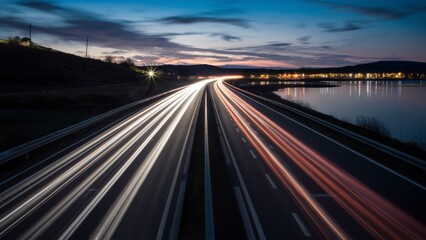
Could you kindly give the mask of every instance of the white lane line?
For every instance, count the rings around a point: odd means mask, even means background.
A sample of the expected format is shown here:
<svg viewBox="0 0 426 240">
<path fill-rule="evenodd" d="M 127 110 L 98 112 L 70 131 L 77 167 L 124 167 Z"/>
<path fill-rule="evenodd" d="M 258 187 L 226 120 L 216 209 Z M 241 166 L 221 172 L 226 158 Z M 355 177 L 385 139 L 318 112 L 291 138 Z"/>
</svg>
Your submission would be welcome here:
<svg viewBox="0 0 426 240">
<path fill-rule="evenodd" d="M 237 175 L 238 179 L 239 182 L 241 186 L 241 190 L 247 202 L 247 205 L 249 209 L 251 215 L 251 219 L 253 220 L 255 226 L 260 240 L 266 240 L 266 236 L 265 235 L 259 219 L 256 211 L 254 207 L 253 203 L 251 199 L 239 168 L 235 158 L 234 154 L 230 145 L 223 127 L 222 121 L 218 118 L 218 122 L 222 130 L 223 134 L 223 139 L 226 145 L 226 148 L 223 148 L 224 154 L 226 155 L 225 149 L 227 150 L 234 166 L 235 166 L 235 171 Z M 213 101 L 213 104 L 217 115 L 219 115 L 219 112 L 215 101 Z M 241 215 L 243 215 L 244 214 L 240 211 Z M 250 235 L 247 232 L 248 236 Z"/>
<path fill-rule="evenodd" d="M 184 198 L 186 187 L 186 182 L 184 179 L 181 183 L 179 191 L 178 198 L 176 205 L 175 213 L 173 217 L 173 221 L 171 227 L 169 238 L 170 239 L 178 239 L 179 229 L 183 207 Z"/>
<path fill-rule="evenodd" d="M 255 154 L 251 149 L 250 152 L 253 158 L 256 159 L 257 159 L 257 158 Z"/>
<path fill-rule="evenodd" d="M 273 146 L 268 144 L 268 146 L 270 149 L 274 149 Z"/>
<path fill-rule="evenodd" d="M 247 234 L 247 238 L 250 239 L 255 239 L 255 237 L 251 223 L 243 200 L 241 192 L 239 187 L 234 187 L 234 191 L 236 196 L 238 205 L 241 213 L 244 226 Z"/>
<path fill-rule="evenodd" d="M 246 139 L 243 137 L 241 137 L 242 141 L 245 143 L 247 143 Z"/>
<path fill-rule="evenodd" d="M 313 132 L 338 145 L 347 150 L 357 155 L 375 165 L 391 173 L 420 188 L 423 190 L 426 190 L 426 186 L 423 185 L 395 171 L 365 155 L 339 142 L 303 124 L 267 106 L 251 98 L 251 99 L 255 101 L 259 104 L 266 108 L 287 119 Z M 281 104 L 277 104 L 275 103 L 277 102 L 273 101 L 271 102 L 275 105 L 281 106 Z"/>
<path fill-rule="evenodd" d="M 185 165 L 186 170 L 185 175 L 188 171 L 191 155 L 193 143 L 195 136 L 195 130 L 196 124 L 198 120 L 196 120 L 196 116 L 198 116 L 202 98 L 198 98 L 197 107 L 192 116 L 191 122 L 193 122 L 191 131 L 188 131 L 186 137 L 185 135 L 184 149 L 189 148 L 185 160 L 183 160 L 184 152 L 186 151 L 182 151 L 179 159 L 178 166 L 175 171 L 175 173 L 172 185 L 169 191 L 168 197 L 164 209 L 162 217 L 158 231 L 156 239 L 163 239 L 164 230 L 166 225 L 166 221 L 169 214 L 173 194 L 177 180 L 180 166 L 182 160 L 185 161 Z M 181 218 L 181 212 L 175 210 L 175 214 L 174 218 Z M 171 237 L 178 237 L 170 235 L 170 239 L 174 239 Z M 181 198 L 176 204 L 180 204 Z M 188 146 L 187 143 L 189 137 L 190 139 Z M 174 229 L 174 226 L 172 224 L 171 229 Z M 185 189 L 186 187 L 186 180 L 185 182 Z M 190 132 L 192 134 L 190 138 Z M 172 222 L 175 223 L 175 221 Z"/>
<path fill-rule="evenodd" d="M 307 228 L 300 218 L 296 213 L 292 213 L 292 215 L 297 223 L 301 229 L 303 233 L 305 236 L 306 237 L 311 237 L 311 235 Z"/>
<path fill-rule="evenodd" d="M 235 122 L 234 124 L 233 122 L 233 126 L 236 126 Z"/>
<path fill-rule="evenodd" d="M 277 185 L 274 183 L 272 179 L 269 175 L 270 174 L 265 174 L 266 177 L 271 185 L 273 189 L 277 189 Z"/>
<path fill-rule="evenodd" d="M 259 135 L 257 131 L 255 130 L 252 131 L 257 135 Z"/>
<path fill-rule="evenodd" d="M 236 130 L 237 132 L 241 132 L 240 131 L 237 127 Z"/>
</svg>

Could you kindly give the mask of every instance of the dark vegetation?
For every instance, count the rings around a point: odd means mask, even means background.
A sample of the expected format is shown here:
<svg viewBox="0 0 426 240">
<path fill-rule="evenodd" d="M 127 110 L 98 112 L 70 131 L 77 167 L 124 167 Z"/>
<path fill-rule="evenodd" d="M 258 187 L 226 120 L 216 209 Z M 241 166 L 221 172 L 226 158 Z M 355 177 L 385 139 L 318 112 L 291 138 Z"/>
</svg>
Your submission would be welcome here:
<svg viewBox="0 0 426 240">
<path fill-rule="evenodd" d="M 152 80 L 147 80 L 143 73 L 143 68 L 135 67 L 126 59 L 118 64 L 88 58 L 84 58 L 43 47 L 33 43 L 31 48 L 26 44 L 29 40 L 14 37 L 8 42 L 0 42 L 0 152 L 87 119 L 96 115 L 137 100 L 141 99 L 187 84 L 188 80 L 172 81 L 165 78 L 159 78 Z"/>
<path fill-rule="evenodd" d="M 390 132 L 388 128 L 384 123 L 380 121 L 376 118 L 372 116 L 358 116 L 356 119 L 356 123 L 357 125 L 375 132 L 386 137 L 390 137 Z"/>
<path fill-rule="evenodd" d="M 93 59 L 80 57 L 73 55 L 51 50 L 32 48 L 15 45 L 0 44 L 0 80 L 1 92 L 10 92 L 28 90 L 32 91 L 41 89 L 42 90 L 52 88 L 64 88 L 83 87 L 119 83 L 134 82 L 138 81 L 136 74 L 127 67 L 118 64 L 108 63 Z"/>
</svg>

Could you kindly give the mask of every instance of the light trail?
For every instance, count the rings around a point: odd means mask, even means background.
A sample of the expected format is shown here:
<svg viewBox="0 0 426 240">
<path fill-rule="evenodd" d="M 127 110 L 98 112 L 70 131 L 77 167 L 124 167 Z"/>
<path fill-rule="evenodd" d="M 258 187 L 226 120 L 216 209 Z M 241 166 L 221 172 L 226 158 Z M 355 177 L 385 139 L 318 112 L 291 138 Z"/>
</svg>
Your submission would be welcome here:
<svg viewBox="0 0 426 240">
<path fill-rule="evenodd" d="M 100 223 L 94 236 L 112 236 L 138 191 L 170 139 L 182 117 L 198 101 L 205 86 L 216 78 L 197 82 L 169 96 L 134 114 L 48 166 L 0 194 L 0 238 L 5 236 L 42 206 L 50 203 L 49 209 L 40 216 L 21 234 L 20 238 L 42 238 L 44 233 L 50 229 L 61 217 L 64 212 L 69 211 L 94 184 L 105 177 L 107 173 L 113 171 L 112 177 L 107 178 L 99 190 L 83 207 L 73 219 L 64 221 L 66 225 L 57 231 L 62 231 L 61 240 L 71 237 L 91 212 L 105 196 L 124 175 L 142 154 L 146 158 L 138 160 L 137 169 L 104 218 L 99 217 Z M 58 195 L 61 192 L 61 198 L 52 204 L 50 200 Z"/>
<path fill-rule="evenodd" d="M 173 101 L 176 105 L 171 104 L 164 108 L 161 115 L 160 114 L 150 121 L 148 125 L 139 132 L 110 157 L 108 159 L 101 167 L 97 168 L 95 172 L 71 192 L 58 204 L 25 233 L 21 238 L 38 237 L 46 229 L 49 227 L 49 223 L 54 223 L 56 219 L 60 217 L 63 212 L 89 188 L 98 179 L 122 156 L 131 149 L 131 146 L 136 144 L 138 139 L 145 139 L 126 161 L 123 165 L 103 188 L 94 198 L 74 221 L 66 231 L 68 234 L 72 234 L 93 209 L 96 205 L 114 185 L 136 158 L 155 136 L 165 125 L 169 117 L 171 117 L 185 99 Z M 143 135 L 156 124 L 157 126 L 148 137 Z M 71 226 L 73 231 L 69 230 Z"/>
<path fill-rule="evenodd" d="M 426 227 L 393 204 L 363 184 L 322 156 L 311 149 L 302 142 L 279 126 L 239 97 L 220 81 L 215 85 L 215 89 L 234 121 L 281 181 L 289 190 L 299 204 L 327 238 L 340 238 L 344 239 L 348 237 L 328 215 L 306 189 L 301 185 L 284 164 L 280 162 L 274 154 L 260 138 L 254 133 L 254 129 L 243 120 L 243 116 L 251 120 L 257 128 L 265 135 L 286 155 L 295 163 L 320 186 L 356 220 L 377 239 L 424 239 L 426 235 Z"/>
<path fill-rule="evenodd" d="M 100 138 L 94 139 L 97 141 L 102 141 L 101 145 L 91 151 L 90 154 L 82 159 L 64 158 L 61 162 L 75 161 L 78 160 L 76 164 L 68 167 L 66 171 L 54 179 L 48 184 L 39 189 L 25 201 L 17 206 L 12 208 L 10 212 L 0 220 L 0 229 L 5 229 L 0 233 L 0 237 L 2 235 L 33 211 L 37 209 L 38 207 L 71 182 L 83 172 L 105 156 L 117 146 L 127 139 L 125 137 L 130 135 L 133 131 L 138 130 L 136 127 L 157 114 L 162 109 L 169 110 L 168 107 L 173 109 L 177 99 L 186 97 L 181 93 L 177 93 L 175 97 L 172 97 L 155 107 L 141 112 L 136 116 L 135 116 L 130 119 L 136 121 L 127 121 L 120 125 L 127 126 L 119 132 L 112 135 L 112 138 L 105 142 Z M 10 195 L 17 191 L 23 191 L 22 187 L 18 186 L 7 194 Z M 129 149 L 129 146 L 135 141 L 131 141 L 124 144 L 122 149 Z M 80 156 L 78 148 L 70 157 Z M 109 136 L 111 131 L 113 134 L 118 126 L 104 134 L 107 136 Z M 33 185 L 35 184 L 30 176 L 28 183 Z M 80 151 L 85 151 L 88 147 L 84 145 Z M 43 176 L 45 171 L 49 171 L 51 169 L 49 168 L 40 172 Z M 141 134 L 145 132 L 150 128 L 141 130 Z M 25 182 L 23 186 L 32 186 Z M 151 121 L 151 125 L 156 122 L 155 121 Z M 168 112 L 164 111 L 163 115 Z M 56 168 L 58 164 L 54 164 Z"/>
<path fill-rule="evenodd" d="M 253 145 L 256 150 L 266 162 L 267 164 L 276 175 L 281 182 L 285 185 L 299 205 L 317 226 L 328 239 L 347 239 L 349 238 L 345 232 L 337 225 L 325 211 L 291 172 L 283 165 L 279 161 L 275 154 L 269 150 L 267 145 L 263 142 L 246 122 L 242 120 L 243 118 L 239 112 L 225 96 L 222 92 L 227 90 L 220 81 L 214 85 L 214 87 L 219 97 L 230 114 L 235 123 L 239 126 L 247 140 Z M 229 94 L 234 94 L 231 92 L 226 92 L 227 96 L 228 97 L 234 96 Z"/>
</svg>

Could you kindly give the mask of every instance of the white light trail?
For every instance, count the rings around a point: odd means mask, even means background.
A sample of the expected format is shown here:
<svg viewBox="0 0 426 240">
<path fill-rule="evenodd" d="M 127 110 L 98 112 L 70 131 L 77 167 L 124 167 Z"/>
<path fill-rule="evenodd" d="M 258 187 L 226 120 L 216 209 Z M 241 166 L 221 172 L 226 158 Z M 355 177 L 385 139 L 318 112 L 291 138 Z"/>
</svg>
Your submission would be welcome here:
<svg viewBox="0 0 426 240">
<path fill-rule="evenodd" d="M 26 238 L 34 238 L 41 237 L 46 230 L 89 189 L 99 179 L 108 171 L 114 167 L 114 174 L 78 215 L 65 230 L 61 238 L 69 238 L 93 209 L 143 151 L 149 151 L 146 158 L 128 184 L 109 211 L 95 234 L 105 236 L 111 236 L 120 222 L 132 200 L 147 176 L 175 130 L 182 117 L 188 110 L 190 105 L 198 101 L 205 86 L 218 78 L 197 82 L 153 104 L 145 109 L 134 114 L 101 134 L 85 144 L 4 192 L 0 196 L 0 237 L 5 235 L 41 206 L 46 203 L 54 196 L 75 181 L 79 179 L 76 185 L 35 222 L 21 237 Z M 150 142 L 155 144 L 152 149 L 146 149 Z M 100 166 L 92 168 L 96 163 Z M 89 174 L 83 175 L 87 170 Z M 117 166 L 117 161 L 122 161 Z M 128 155 L 126 159 L 121 158 Z"/>
</svg>

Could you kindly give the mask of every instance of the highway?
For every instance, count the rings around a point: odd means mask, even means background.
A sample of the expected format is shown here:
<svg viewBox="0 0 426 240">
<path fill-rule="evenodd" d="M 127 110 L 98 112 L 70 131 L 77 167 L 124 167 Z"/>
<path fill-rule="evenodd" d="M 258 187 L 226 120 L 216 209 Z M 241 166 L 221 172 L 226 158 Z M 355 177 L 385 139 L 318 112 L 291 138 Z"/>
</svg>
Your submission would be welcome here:
<svg viewBox="0 0 426 240">
<path fill-rule="evenodd" d="M 175 190 L 180 188 L 181 173 L 190 152 L 196 117 L 206 84 L 213 80 L 205 80 L 191 85 L 154 103 L 99 134 L 86 143 L 40 170 L 31 174 L 18 183 L 4 190 L 0 196 L 0 238 L 5 239 L 51 239 L 55 238 L 64 239 L 112 238 L 127 239 L 141 238 L 156 239 L 165 238 L 170 230 L 170 222 L 174 213 L 174 205 L 178 194 Z M 6 186 L 7 179 L 0 183 Z"/>
<path fill-rule="evenodd" d="M 178 237 L 193 143 L 198 140 L 204 142 L 204 190 L 205 228 L 205 239 L 215 239 L 215 231 L 222 223 L 213 216 L 221 209 L 215 208 L 215 187 L 210 184 L 217 178 L 226 175 L 240 215 L 232 216 L 241 220 L 245 232 L 240 239 L 425 239 L 426 187 L 386 168 L 369 157 L 353 150 L 301 123 L 293 120 L 229 86 L 224 80 L 232 78 L 220 77 L 200 81 L 167 95 L 96 134 L 89 140 L 65 153 L 52 156 L 48 165 L 23 172 L 0 181 L 0 239 L 174 239 Z M 225 172 L 212 174 L 209 166 L 216 161 L 224 162 L 227 168 Z M 203 121 L 203 139 L 194 139 L 197 121 Z M 220 149 L 222 158 L 208 159 L 210 155 Z M 213 135 L 218 136 L 220 142 L 209 142 Z"/>
<path fill-rule="evenodd" d="M 424 225 L 426 208 L 424 204 L 426 197 L 424 186 L 411 181 L 377 164 L 373 160 L 339 144 L 333 140 L 298 122 L 292 120 L 280 113 L 230 88 L 222 81 L 217 81 L 211 90 L 216 107 L 219 121 L 224 133 L 224 140 L 228 146 L 228 153 L 232 160 L 229 165 L 234 169 L 239 178 L 238 187 L 243 193 L 243 206 L 249 214 L 245 223 L 245 229 L 258 239 L 281 239 L 285 236 L 291 239 L 317 238 L 338 239 L 424 239 L 426 232 Z"/>
</svg>

